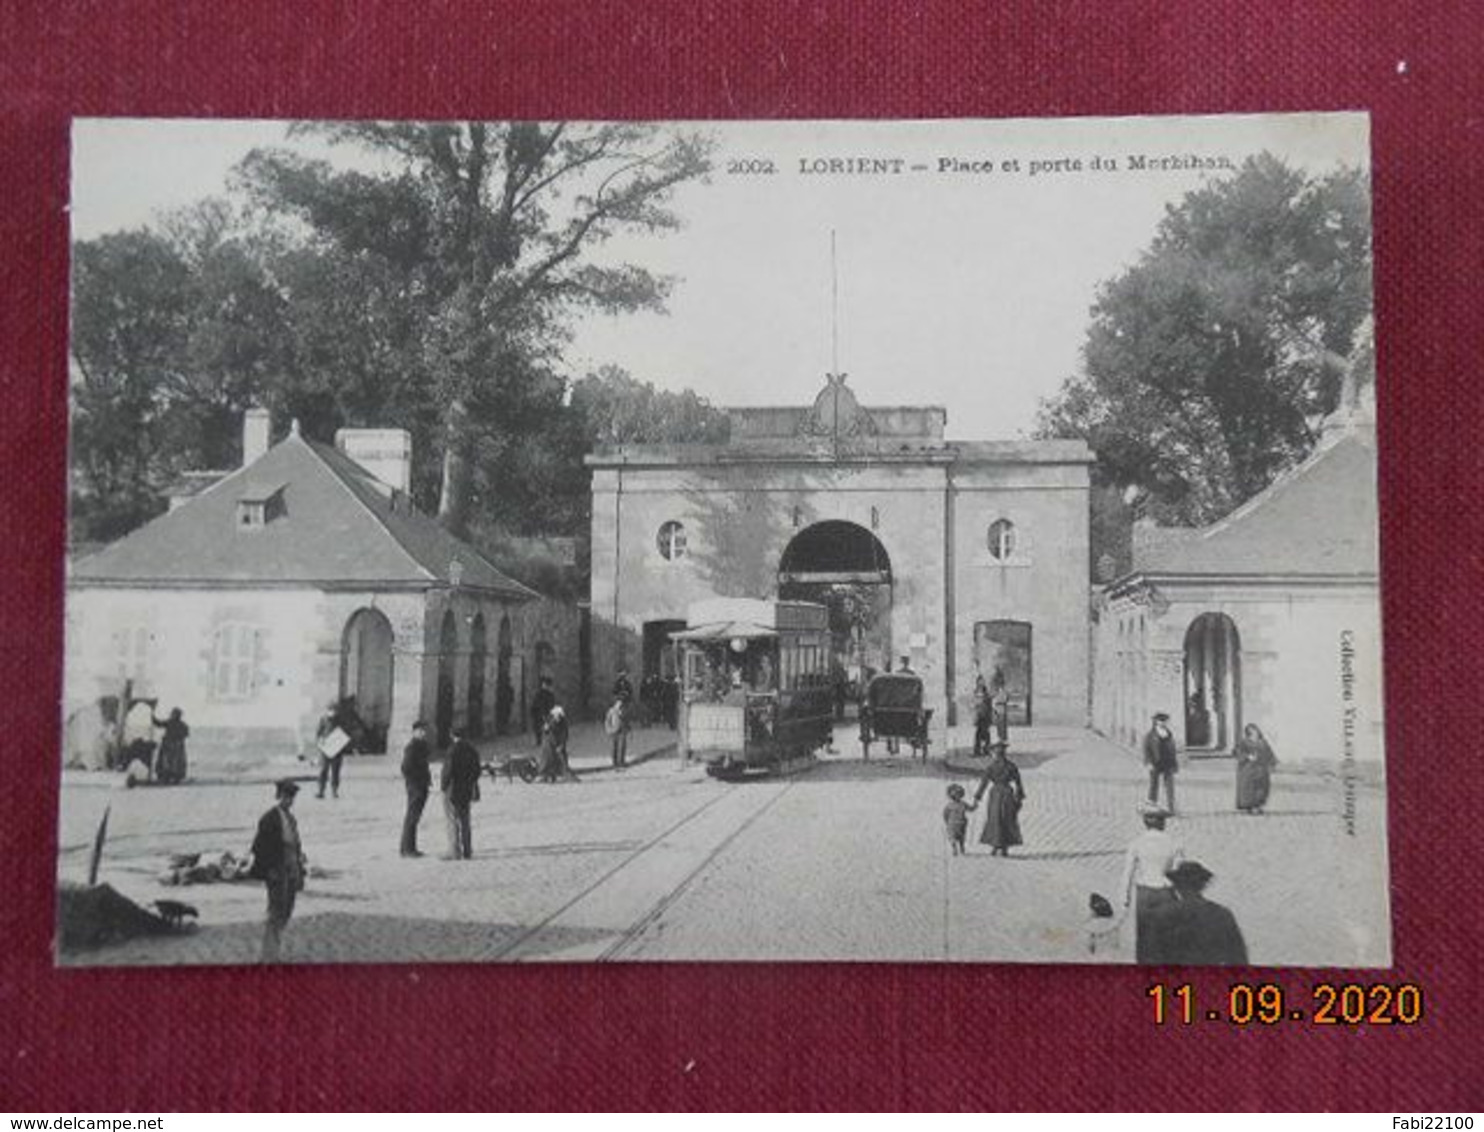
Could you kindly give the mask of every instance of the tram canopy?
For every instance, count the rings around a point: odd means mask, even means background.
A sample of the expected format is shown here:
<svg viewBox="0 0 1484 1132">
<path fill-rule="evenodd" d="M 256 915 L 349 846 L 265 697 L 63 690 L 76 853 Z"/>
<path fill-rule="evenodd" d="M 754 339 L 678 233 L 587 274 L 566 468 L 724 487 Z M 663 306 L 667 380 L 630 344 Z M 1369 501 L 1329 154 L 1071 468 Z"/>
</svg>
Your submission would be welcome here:
<svg viewBox="0 0 1484 1132">
<path fill-rule="evenodd" d="M 754 639 L 775 637 L 779 634 L 776 629 L 749 622 L 731 621 L 703 625 L 671 633 L 671 639 L 679 641 L 717 641 L 733 639 Z"/>
</svg>

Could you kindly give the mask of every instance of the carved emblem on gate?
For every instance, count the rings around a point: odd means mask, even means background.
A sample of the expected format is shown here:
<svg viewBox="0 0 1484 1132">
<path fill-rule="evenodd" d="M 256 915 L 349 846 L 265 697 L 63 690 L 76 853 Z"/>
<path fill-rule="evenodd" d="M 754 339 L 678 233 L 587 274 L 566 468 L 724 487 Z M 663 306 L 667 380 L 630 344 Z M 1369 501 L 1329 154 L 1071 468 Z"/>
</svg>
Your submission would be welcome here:
<svg viewBox="0 0 1484 1132">
<path fill-rule="evenodd" d="M 811 408 L 800 421 L 799 434 L 807 436 L 841 440 L 877 435 L 877 426 L 868 410 L 861 406 L 846 384 L 847 374 L 826 374 L 826 386 L 817 396 Z"/>
</svg>

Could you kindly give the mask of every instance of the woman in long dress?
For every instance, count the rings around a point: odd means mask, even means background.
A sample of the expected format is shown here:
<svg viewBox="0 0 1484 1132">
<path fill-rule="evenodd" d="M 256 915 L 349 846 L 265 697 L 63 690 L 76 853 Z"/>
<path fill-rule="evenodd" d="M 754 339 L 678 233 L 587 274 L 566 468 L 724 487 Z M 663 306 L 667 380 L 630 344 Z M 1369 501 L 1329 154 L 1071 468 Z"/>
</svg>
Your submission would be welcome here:
<svg viewBox="0 0 1484 1132">
<path fill-rule="evenodd" d="M 181 708 L 173 708 L 167 720 L 151 719 L 155 726 L 163 729 L 156 761 L 156 779 L 162 783 L 180 783 L 185 779 L 187 772 L 186 740 L 190 732 L 184 721 Z"/>
<path fill-rule="evenodd" d="M 542 734 L 540 750 L 537 767 L 540 781 L 544 783 L 556 783 L 562 775 L 562 754 L 556 734 L 551 726 L 551 720 L 548 716 L 547 724 Z"/>
<path fill-rule="evenodd" d="M 1268 800 L 1271 786 L 1271 771 L 1277 762 L 1276 756 L 1257 725 L 1248 723 L 1234 750 L 1236 761 L 1236 809 L 1246 813 L 1261 813 Z"/>
<path fill-rule="evenodd" d="M 1023 844 L 1018 815 L 1026 796 L 1018 768 L 1006 755 L 1007 745 L 1001 741 L 992 746 L 993 758 L 983 774 L 975 795 L 975 805 L 982 799 L 987 791 L 989 795 L 985 810 L 986 815 L 980 842 L 991 846 L 991 856 L 1008 856 L 1008 847 Z"/>
</svg>

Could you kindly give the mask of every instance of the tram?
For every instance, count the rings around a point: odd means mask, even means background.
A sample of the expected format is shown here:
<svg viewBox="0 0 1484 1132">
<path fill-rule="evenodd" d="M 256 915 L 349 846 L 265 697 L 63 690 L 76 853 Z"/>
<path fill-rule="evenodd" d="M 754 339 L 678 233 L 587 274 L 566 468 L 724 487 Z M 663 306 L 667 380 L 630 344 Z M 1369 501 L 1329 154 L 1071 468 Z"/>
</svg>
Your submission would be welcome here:
<svg viewBox="0 0 1484 1132">
<path fill-rule="evenodd" d="M 711 776 L 730 780 L 750 774 L 787 773 L 811 763 L 814 752 L 830 742 L 832 731 L 831 638 L 826 607 L 814 603 L 744 599 L 713 599 L 691 605 L 685 629 L 673 633 L 683 691 L 680 728 L 688 757 L 704 761 Z"/>
</svg>

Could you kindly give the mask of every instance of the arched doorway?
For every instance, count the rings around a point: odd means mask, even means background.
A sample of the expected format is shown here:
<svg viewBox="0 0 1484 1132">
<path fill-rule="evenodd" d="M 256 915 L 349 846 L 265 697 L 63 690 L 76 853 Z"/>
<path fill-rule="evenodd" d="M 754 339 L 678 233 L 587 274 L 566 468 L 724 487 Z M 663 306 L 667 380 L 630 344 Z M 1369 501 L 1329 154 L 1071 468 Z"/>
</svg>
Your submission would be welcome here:
<svg viewBox="0 0 1484 1132">
<path fill-rule="evenodd" d="M 456 620 L 452 610 L 446 610 L 443 616 L 440 629 L 438 648 L 438 670 L 435 712 L 435 725 L 438 745 L 446 747 L 450 743 L 454 717 L 455 691 L 455 667 L 457 648 L 457 631 Z"/>
<path fill-rule="evenodd" d="M 850 698 L 856 698 L 867 680 L 893 660 L 891 626 L 893 582 L 890 559 L 883 545 L 869 529 L 848 521 L 828 520 L 809 525 L 793 537 L 781 556 L 778 577 L 780 599 L 813 601 L 828 607 L 832 637 L 832 671 L 836 679 L 843 680 Z"/>
<path fill-rule="evenodd" d="M 356 712 L 366 728 L 361 748 L 366 753 L 385 753 L 391 724 L 393 675 L 393 631 L 389 621 L 378 609 L 364 608 L 355 612 L 346 623 L 342 638 L 340 677 L 340 695 L 342 699 L 353 697 Z"/>
<path fill-rule="evenodd" d="M 471 632 L 467 704 L 467 729 L 470 738 L 480 738 L 483 734 L 485 714 L 485 692 L 487 657 L 487 642 L 486 625 L 482 612 L 476 614 L 471 625 Z"/>
<path fill-rule="evenodd" d="M 1230 617 L 1221 613 L 1205 613 L 1196 618 L 1187 629 L 1184 646 L 1185 745 L 1188 749 L 1217 751 L 1231 748 L 1240 730 L 1241 714 L 1240 641 L 1236 626 Z"/>
<path fill-rule="evenodd" d="M 503 615 L 499 624 L 497 648 L 496 726 L 497 734 L 508 734 L 515 694 L 511 678 L 513 649 L 511 621 L 508 615 Z"/>
</svg>

